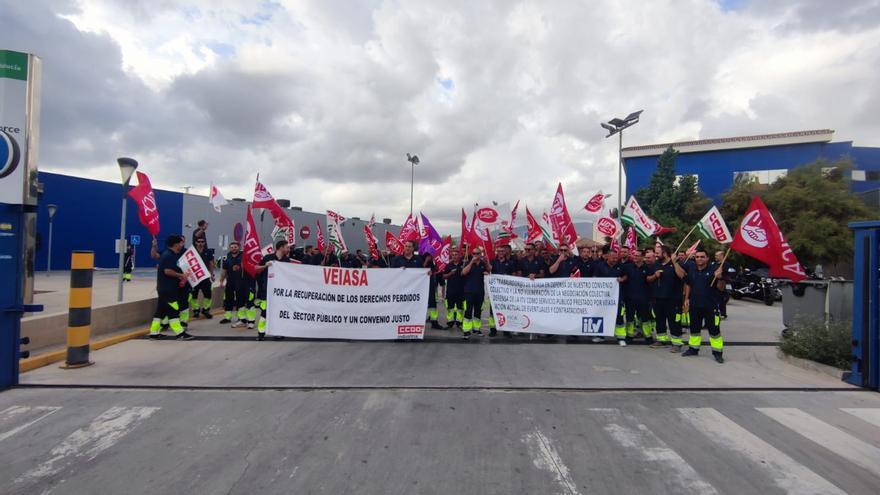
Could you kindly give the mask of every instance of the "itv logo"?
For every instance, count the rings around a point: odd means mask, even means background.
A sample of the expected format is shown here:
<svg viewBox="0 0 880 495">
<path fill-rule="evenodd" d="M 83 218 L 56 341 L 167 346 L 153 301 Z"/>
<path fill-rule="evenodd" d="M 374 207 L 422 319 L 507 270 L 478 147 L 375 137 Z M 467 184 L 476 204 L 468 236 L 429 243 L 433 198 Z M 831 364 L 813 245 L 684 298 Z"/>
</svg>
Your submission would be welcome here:
<svg viewBox="0 0 880 495">
<path fill-rule="evenodd" d="M 582 333 L 585 334 L 599 335 L 603 334 L 604 322 L 604 318 L 592 317 L 582 317 Z"/>
</svg>

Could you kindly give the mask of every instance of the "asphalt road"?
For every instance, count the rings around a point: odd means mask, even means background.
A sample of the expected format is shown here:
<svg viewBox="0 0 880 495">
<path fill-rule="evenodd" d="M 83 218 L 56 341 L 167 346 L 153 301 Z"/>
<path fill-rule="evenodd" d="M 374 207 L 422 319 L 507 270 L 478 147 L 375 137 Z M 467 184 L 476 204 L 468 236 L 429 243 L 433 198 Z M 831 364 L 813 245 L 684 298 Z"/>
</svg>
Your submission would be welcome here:
<svg viewBox="0 0 880 495">
<path fill-rule="evenodd" d="M 446 494 L 677 494 L 684 493 L 777 494 L 876 494 L 880 485 L 880 394 L 859 390 L 827 375 L 798 368 L 778 359 L 773 345 L 748 343 L 764 335 L 769 342 L 779 329 L 742 306 L 750 316 L 730 316 L 742 324 L 744 341 L 726 348 L 727 363 L 718 366 L 708 354 L 689 359 L 643 346 L 543 343 L 501 338 L 462 342 L 438 337 L 434 342 L 359 342 L 255 341 L 243 334 L 234 339 L 214 321 L 194 322 L 191 330 L 205 339 L 187 342 L 134 340 L 93 353 L 94 366 L 73 371 L 49 366 L 22 375 L 22 387 L 0 393 L 0 493 L 213 494 L 217 493 Z M 737 332 L 728 321 L 726 337 Z"/>
</svg>

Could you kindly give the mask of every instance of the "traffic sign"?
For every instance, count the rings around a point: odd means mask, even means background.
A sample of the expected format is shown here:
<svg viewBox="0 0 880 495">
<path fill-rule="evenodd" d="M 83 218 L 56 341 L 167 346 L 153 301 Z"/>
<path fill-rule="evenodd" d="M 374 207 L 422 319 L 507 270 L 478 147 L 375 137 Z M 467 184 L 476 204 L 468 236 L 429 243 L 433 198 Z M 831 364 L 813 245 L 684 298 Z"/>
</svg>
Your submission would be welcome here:
<svg viewBox="0 0 880 495">
<path fill-rule="evenodd" d="M 132 246 L 136 246 L 140 245 L 140 241 L 141 241 L 140 235 L 131 235 L 130 238 L 130 243 Z"/>
</svg>

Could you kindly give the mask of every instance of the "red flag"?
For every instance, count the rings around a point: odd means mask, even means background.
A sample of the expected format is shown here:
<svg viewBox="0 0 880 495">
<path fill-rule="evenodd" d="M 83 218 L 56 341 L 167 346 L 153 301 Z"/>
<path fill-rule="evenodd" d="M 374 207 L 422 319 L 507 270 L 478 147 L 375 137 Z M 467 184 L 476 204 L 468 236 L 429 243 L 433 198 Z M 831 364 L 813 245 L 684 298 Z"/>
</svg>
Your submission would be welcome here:
<svg viewBox="0 0 880 495">
<path fill-rule="evenodd" d="M 444 240 L 442 246 L 434 260 L 435 264 L 435 268 L 437 272 L 443 272 L 450 261 L 451 251 L 451 236 L 447 236 Z"/>
<path fill-rule="evenodd" d="M 664 227 L 655 221 L 655 229 L 653 235 L 657 236 L 677 231 L 677 228 L 673 227 Z"/>
<path fill-rule="evenodd" d="M 316 231 L 317 235 L 316 242 L 318 251 L 323 254 L 325 250 L 325 246 L 324 239 L 323 230 L 318 220 L 316 220 L 316 224 L 317 228 Z"/>
<path fill-rule="evenodd" d="M 540 241 L 543 237 L 543 232 L 540 225 L 527 207 L 526 208 L 526 213 L 528 226 L 527 233 L 527 237 L 526 242 L 532 243 L 533 242 Z"/>
<path fill-rule="evenodd" d="M 461 208 L 461 226 L 460 245 L 470 244 L 470 235 L 471 227 L 468 223 L 466 215 L 464 208 Z"/>
<path fill-rule="evenodd" d="M 685 254 L 686 254 L 687 259 L 691 257 L 695 254 L 700 243 L 700 241 L 697 241 L 687 249 Z"/>
<path fill-rule="evenodd" d="M 255 278 L 257 277 L 256 268 L 261 260 L 262 252 L 260 241 L 257 232 L 251 208 L 250 205 L 247 209 L 247 224 L 243 249 L 244 253 L 243 260 L 243 267 L 247 274 Z"/>
<path fill-rule="evenodd" d="M 570 278 L 581 278 L 581 273 L 579 269 L 580 268 L 575 268 L 575 270 L 570 274 Z"/>
<path fill-rule="evenodd" d="M 364 225 L 364 230 L 365 238 L 370 251 L 371 259 L 378 260 L 379 256 L 376 239 L 368 225 Z"/>
<path fill-rule="evenodd" d="M 607 194 L 603 194 L 601 190 L 600 190 L 591 197 L 585 205 L 584 208 L 588 213 L 595 214 L 600 214 L 604 208 L 604 204 L 605 200 L 611 195 Z"/>
<path fill-rule="evenodd" d="M 769 266 L 770 276 L 790 278 L 793 282 L 798 282 L 806 278 L 805 272 L 779 229 L 777 224 L 761 200 L 756 195 L 752 200 L 749 207 L 734 236 L 731 248 L 741 253 L 760 260 Z"/>
<path fill-rule="evenodd" d="M 154 236 L 158 235 L 160 228 L 158 209 L 156 202 L 154 193 L 147 175 L 137 171 L 138 185 L 130 190 L 128 194 L 137 204 L 140 223 Z"/>
<path fill-rule="evenodd" d="M 619 254 L 621 250 L 621 247 L 616 238 L 612 238 L 611 240 L 610 249 L 615 252 Z"/>
<path fill-rule="evenodd" d="M 415 241 L 417 244 L 420 240 L 419 228 L 415 220 L 409 215 L 400 230 L 398 237 L 399 241 L 402 243 L 409 241 Z"/>
<path fill-rule="evenodd" d="M 486 257 L 490 262 L 494 260 L 495 256 L 494 250 L 495 251 L 493 242 L 488 228 L 486 228 L 484 232 L 486 237 L 482 240 L 483 248 Z"/>
<path fill-rule="evenodd" d="M 404 251 L 403 245 L 390 231 L 386 231 L 386 239 L 385 237 L 386 244 L 386 248 L 391 252 L 397 255 L 402 255 Z"/>
<path fill-rule="evenodd" d="M 277 227 L 282 228 L 288 228 L 288 241 L 292 246 L 295 242 L 295 225 L 261 182 L 256 182 L 253 201 L 253 209 L 261 208 L 269 210 L 274 220 Z"/>
<path fill-rule="evenodd" d="M 636 249 L 638 244 L 635 230 L 631 225 L 627 231 L 626 235 L 625 244 L 630 250 Z"/>
<path fill-rule="evenodd" d="M 570 245 L 574 245 L 578 237 L 566 206 L 562 186 L 559 182 L 550 211 L 549 216 L 552 228 L 559 241 L 560 244 Z"/>
</svg>

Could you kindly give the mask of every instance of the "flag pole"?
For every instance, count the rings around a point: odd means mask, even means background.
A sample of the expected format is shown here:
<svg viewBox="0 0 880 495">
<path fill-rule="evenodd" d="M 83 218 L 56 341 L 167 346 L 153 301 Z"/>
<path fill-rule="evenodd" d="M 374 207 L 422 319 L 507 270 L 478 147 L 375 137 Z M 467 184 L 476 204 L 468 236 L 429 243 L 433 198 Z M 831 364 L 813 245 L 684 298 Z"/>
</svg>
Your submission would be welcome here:
<svg viewBox="0 0 880 495">
<path fill-rule="evenodd" d="M 720 268 L 723 268 L 725 262 L 731 250 L 731 246 L 730 248 L 729 246 L 721 262 L 720 263 Z M 710 286 L 714 286 L 714 285 L 716 281 L 716 277 L 713 276 L 712 282 L 711 282 Z"/>
<path fill-rule="evenodd" d="M 689 237 L 692 234 L 699 224 L 700 223 L 698 223 L 694 225 L 694 226 L 683 239 L 673 253 L 677 253 Z"/>
</svg>

